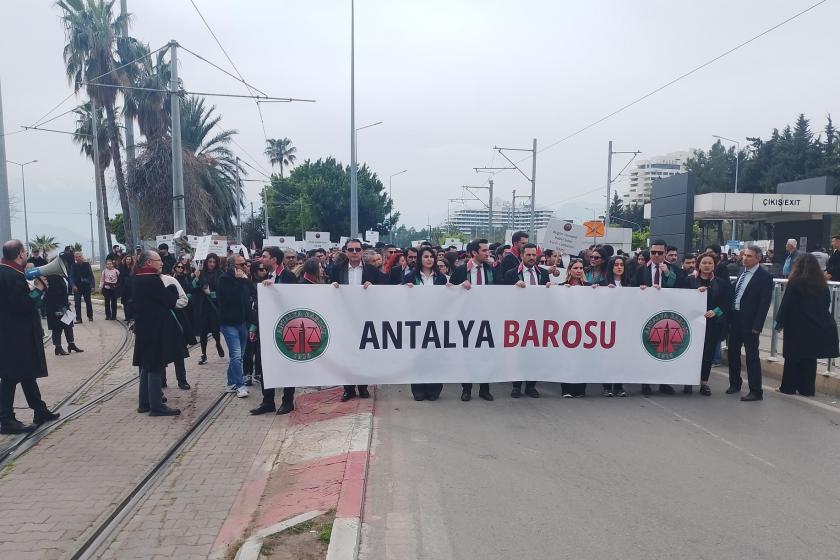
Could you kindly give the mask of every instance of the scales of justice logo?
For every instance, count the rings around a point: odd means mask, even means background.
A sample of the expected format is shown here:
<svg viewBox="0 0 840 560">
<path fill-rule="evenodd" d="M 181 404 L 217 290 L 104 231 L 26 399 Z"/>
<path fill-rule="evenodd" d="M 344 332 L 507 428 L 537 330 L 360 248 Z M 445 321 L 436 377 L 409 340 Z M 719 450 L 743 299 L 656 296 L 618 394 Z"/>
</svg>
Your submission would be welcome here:
<svg viewBox="0 0 840 560">
<path fill-rule="evenodd" d="M 275 327 L 275 343 L 281 354 L 292 361 L 301 362 L 309 361 L 317 358 L 323 354 L 329 343 L 329 329 L 325 320 L 316 312 L 306 309 L 297 309 L 285 313 L 278 321 Z"/>
<path fill-rule="evenodd" d="M 690 345 L 690 326 L 684 317 L 678 313 L 671 311 L 663 311 L 652 316 L 645 324 L 642 330 L 642 342 L 645 349 L 650 356 L 658 360 L 665 361 L 673 360 L 681 356 Z"/>
</svg>

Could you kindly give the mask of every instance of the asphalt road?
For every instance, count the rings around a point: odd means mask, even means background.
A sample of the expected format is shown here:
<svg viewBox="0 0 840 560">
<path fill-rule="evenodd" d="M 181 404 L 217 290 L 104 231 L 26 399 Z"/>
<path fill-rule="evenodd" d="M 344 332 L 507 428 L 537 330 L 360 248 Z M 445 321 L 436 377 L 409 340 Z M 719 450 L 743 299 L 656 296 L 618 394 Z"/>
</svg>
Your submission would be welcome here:
<svg viewBox="0 0 840 560">
<path fill-rule="evenodd" d="M 510 399 L 508 384 L 492 384 L 495 403 L 476 400 L 462 404 L 459 385 L 447 385 L 440 402 L 413 402 L 408 386 L 386 386 L 379 389 L 360 555 L 361 560 L 458 559 L 747 559 L 807 559 L 840 558 L 840 412 L 831 398 L 813 401 L 766 392 L 762 403 L 743 403 L 723 393 L 727 385 L 721 376 L 712 375 L 713 396 L 687 395 L 641 397 L 635 384 L 630 399 L 601 398 L 599 386 L 589 385 L 592 395 L 582 399 L 559 399 L 559 384 L 538 384 L 544 399 Z"/>
</svg>

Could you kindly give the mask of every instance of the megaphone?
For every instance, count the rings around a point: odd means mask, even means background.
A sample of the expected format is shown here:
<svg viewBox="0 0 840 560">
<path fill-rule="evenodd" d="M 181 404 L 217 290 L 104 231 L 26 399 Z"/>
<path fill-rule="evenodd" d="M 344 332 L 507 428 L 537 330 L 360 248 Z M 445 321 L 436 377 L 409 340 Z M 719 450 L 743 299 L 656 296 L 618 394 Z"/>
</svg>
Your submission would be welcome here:
<svg viewBox="0 0 840 560">
<path fill-rule="evenodd" d="M 43 276 L 58 275 L 65 278 L 69 277 L 69 273 L 64 262 L 61 258 L 57 257 L 45 265 L 25 270 L 25 278 L 30 281 L 34 280 Z"/>
</svg>

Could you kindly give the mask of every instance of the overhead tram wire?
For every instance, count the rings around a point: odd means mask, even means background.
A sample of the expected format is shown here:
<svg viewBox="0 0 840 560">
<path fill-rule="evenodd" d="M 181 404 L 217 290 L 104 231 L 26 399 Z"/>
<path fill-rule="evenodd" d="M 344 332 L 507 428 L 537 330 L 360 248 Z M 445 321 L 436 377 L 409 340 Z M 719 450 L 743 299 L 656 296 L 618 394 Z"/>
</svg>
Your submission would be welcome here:
<svg viewBox="0 0 840 560">
<path fill-rule="evenodd" d="M 649 92 L 574 132 L 540 149 L 537 153 L 541 153 L 569 140 L 574 137 L 634 106 L 670 86 L 692 75 L 777 29 L 813 10 L 829 0 L 821 0 L 787 18 L 779 23 L 746 40 L 709 60 L 697 66 Z M 530 158 L 524 158 L 516 163 L 521 163 Z"/>
<path fill-rule="evenodd" d="M 263 99 L 278 102 L 304 102 L 313 103 L 317 101 L 311 99 L 271 97 L 272 96 L 252 95 L 238 94 L 211 92 L 190 91 L 181 89 L 178 93 L 185 95 L 196 95 L 208 97 L 223 97 L 253 99 Z M 99 84 L 88 82 L 82 82 L 82 85 L 91 85 L 95 87 L 101 87 L 130 90 L 139 91 L 145 91 L 163 93 L 172 93 L 170 89 L 154 88 L 150 88 L 135 86 L 127 86 L 108 84 Z"/>
</svg>

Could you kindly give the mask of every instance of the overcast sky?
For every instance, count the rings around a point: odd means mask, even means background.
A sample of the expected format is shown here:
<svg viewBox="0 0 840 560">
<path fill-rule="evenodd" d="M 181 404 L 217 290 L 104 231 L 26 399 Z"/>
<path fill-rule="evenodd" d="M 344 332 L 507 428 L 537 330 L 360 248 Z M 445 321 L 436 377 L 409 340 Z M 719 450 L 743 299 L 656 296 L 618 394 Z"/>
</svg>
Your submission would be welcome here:
<svg viewBox="0 0 840 560">
<path fill-rule="evenodd" d="M 807 7 L 817 0 L 624 1 L 510 0 L 356 0 L 356 126 L 382 120 L 384 124 L 359 132 L 358 160 L 369 163 L 387 185 L 389 175 L 408 168 L 409 172 L 394 179 L 394 201 L 407 226 L 438 225 L 447 215 L 447 199 L 461 197 L 461 184 L 486 184 L 486 175 L 476 175 L 471 168 L 494 163 L 492 146 L 530 147 L 532 137 L 545 147 Z M 642 150 L 642 157 L 710 145 L 713 133 L 739 139 L 768 133 L 804 112 L 821 129 L 827 114 L 840 110 L 839 44 L 836 39 L 840 2 L 830 1 L 641 103 L 571 139 L 538 154 L 536 203 L 556 209 L 561 218 L 585 219 L 604 205 L 607 141 L 614 140 L 616 150 Z M 263 105 L 268 138 L 290 137 L 298 149 L 299 161 L 332 155 L 349 164 L 350 0 L 195 0 L 244 77 L 271 96 L 313 98 L 318 102 Z M 35 122 L 70 92 L 60 55 L 65 41 L 58 10 L 50 0 L 4 0 L 0 31 L 0 76 L 6 133 Z M 92 164 L 80 156 L 69 135 L 29 132 L 6 137 L 7 158 L 17 161 L 40 159 L 26 170 L 30 234 L 55 234 L 61 242 L 89 242 L 88 201 L 94 201 Z M 156 48 L 172 39 L 227 68 L 223 55 L 188 0 L 128 0 L 134 17 L 131 34 Z M 237 155 L 269 171 L 258 112 L 253 101 L 215 97 L 224 127 L 239 130 Z M 245 87 L 183 52 L 179 72 L 187 90 L 246 94 Z M 519 173 L 508 171 L 496 175 L 496 196 L 509 200 L 511 189 L 529 189 Z M 19 167 L 8 166 L 11 194 L 21 207 Z M 71 115 L 49 123 L 56 130 L 73 130 Z M 23 237 L 23 216 L 16 214 L 12 234 Z M 258 183 L 246 183 L 247 199 L 257 201 Z M 71 97 L 56 114 L 80 101 Z M 112 216 L 119 204 L 114 192 L 111 197 Z M 616 155 L 614 173 L 625 162 Z"/>
</svg>

